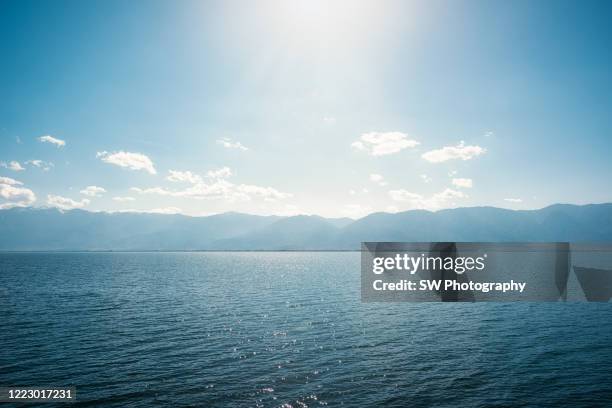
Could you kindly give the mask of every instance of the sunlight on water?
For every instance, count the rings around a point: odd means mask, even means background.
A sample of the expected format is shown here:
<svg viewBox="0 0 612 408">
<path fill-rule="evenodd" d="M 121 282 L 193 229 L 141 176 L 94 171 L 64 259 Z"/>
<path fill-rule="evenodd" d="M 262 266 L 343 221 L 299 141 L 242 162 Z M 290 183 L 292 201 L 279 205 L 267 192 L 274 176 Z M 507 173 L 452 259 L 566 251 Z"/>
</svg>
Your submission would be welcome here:
<svg viewBox="0 0 612 408">
<path fill-rule="evenodd" d="M 366 304 L 360 302 L 359 253 L 282 253 L 140 253 L 0 254 L 0 306 L 4 313 L 0 323 L 0 378 L 3 385 L 46 385 L 77 386 L 78 406 L 92 405 L 146 407 L 158 404 L 208 406 L 314 407 L 319 406 L 460 406 L 511 405 L 519 402 L 539 406 L 555 406 L 571 402 L 573 406 L 593 406 L 612 398 L 612 309 L 606 304 L 526 304 L 480 303 L 476 304 L 408 303 Z"/>
</svg>

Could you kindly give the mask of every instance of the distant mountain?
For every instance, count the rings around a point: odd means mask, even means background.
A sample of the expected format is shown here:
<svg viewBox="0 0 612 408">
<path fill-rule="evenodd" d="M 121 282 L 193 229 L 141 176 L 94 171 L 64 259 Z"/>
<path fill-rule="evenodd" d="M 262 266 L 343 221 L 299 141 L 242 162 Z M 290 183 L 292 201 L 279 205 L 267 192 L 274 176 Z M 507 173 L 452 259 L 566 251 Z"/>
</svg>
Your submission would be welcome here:
<svg viewBox="0 0 612 408">
<path fill-rule="evenodd" d="M 60 211 L 55 209 L 14 208 L 0 211 L 0 250 L 145 250 L 189 250 L 209 248 L 214 242 L 243 234 L 276 222 L 282 218 L 274 216 L 260 216 L 236 213 L 227 213 L 205 217 L 191 217 L 180 215 L 148 214 L 142 213 L 115 213 L 91 212 L 80 210 Z"/>
<path fill-rule="evenodd" d="M 177 215 L 90 212 L 81 210 L 61 211 L 54 209 L 16 208 L 0 211 L 0 250 L 247 250 L 358 249 L 361 241 L 558 241 L 589 242 L 612 241 L 612 204 L 597 204 L 580 206 L 559 204 L 537 210 L 516 211 L 490 207 L 458 208 L 433 212 L 418 210 L 392 214 L 376 213 L 354 221 L 348 218 L 328 219 L 317 216 L 296 216 L 290 217 L 260 216 L 237 213 L 227 213 L 204 217 L 192 217 Z"/>
<path fill-rule="evenodd" d="M 357 237 L 362 241 L 465 241 L 485 242 L 490 241 L 566 241 L 579 242 L 612 241 L 612 204 L 601 204 L 580 206 L 559 204 L 537 210 L 519 211 L 488 207 L 475 207 L 444 210 L 435 212 L 423 211 L 410 211 L 394 214 L 380 213 L 372 214 L 354 222 L 343 229 L 336 242 L 339 248 L 355 246 Z"/>
<path fill-rule="evenodd" d="M 252 250 L 259 249 L 276 249 L 280 250 L 299 249 L 328 249 L 333 248 L 334 240 L 341 230 L 337 223 L 318 216 L 310 216 L 300 215 L 285 218 L 233 238 L 217 241 L 213 246 L 217 248 L 244 249 Z"/>
</svg>

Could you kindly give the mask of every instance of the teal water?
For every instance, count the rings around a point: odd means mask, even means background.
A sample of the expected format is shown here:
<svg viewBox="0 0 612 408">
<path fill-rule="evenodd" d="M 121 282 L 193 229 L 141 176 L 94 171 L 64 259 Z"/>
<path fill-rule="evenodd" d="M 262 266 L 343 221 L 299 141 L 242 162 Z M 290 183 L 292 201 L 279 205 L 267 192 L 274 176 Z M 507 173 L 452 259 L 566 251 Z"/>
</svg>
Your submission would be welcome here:
<svg viewBox="0 0 612 408">
<path fill-rule="evenodd" d="M 581 407 L 612 405 L 612 305 L 585 303 L 425 303 L 365 304 L 360 301 L 359 253 L 5 253 L 0 256 L 0 386 L 76 386 L 78 402 L 70 406 L 138 407 L 165 406 L 222 407 L 310 407 L 327 406 L 364 407 L 405 407 L 566 406 Z"/>
</svg>

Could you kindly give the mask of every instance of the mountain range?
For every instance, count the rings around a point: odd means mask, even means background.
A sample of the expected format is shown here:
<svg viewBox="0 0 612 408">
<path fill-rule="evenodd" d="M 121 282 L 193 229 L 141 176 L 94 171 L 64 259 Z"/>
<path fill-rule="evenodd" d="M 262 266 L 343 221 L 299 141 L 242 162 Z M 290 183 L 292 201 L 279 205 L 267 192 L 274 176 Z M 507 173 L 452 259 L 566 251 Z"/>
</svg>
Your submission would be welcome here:
<svg viewBox="0 0 612 408">
<path fill-rule="evenodd" d="M 612 203 L 583 205 L 557 204 L 537 210 L 511 210 L 492 207 L 476 207 L 449 209 L 433 212 L 422 210 L 415 210 L 397 213 L 374 213 L 356 220 L 345 218 L 329 218 L 302 215 L 285 217 L 252 215 L 232 212 L 202 217 L 139 213 L 112 213 L 77 210 L 62 211 L 48 208 L 16 208 L 0 210 L 0 250 L 8 251 L 51 250 L 330 250 L 357 250 L 363 241 L 402 241 L 406 242 L 451 241 L 490 241 L 494 242 L 535 241 L 612 242 Z"/>
</svg>

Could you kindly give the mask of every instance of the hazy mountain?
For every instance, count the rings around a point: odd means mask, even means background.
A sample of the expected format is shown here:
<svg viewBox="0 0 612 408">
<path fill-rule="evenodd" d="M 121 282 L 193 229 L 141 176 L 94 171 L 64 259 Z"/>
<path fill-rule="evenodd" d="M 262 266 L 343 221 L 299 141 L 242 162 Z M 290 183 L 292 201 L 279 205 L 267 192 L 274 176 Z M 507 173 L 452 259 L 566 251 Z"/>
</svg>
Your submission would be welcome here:
<svg viewBox="0 0 612 408">
<path fill-rule="evenodd" d="M 336 242 L 338 247 L 352 247 L 361 241 L 525 241 L 612 241 L 612 203 L 582 206 L 568 205 L 555 205 L 538 210 L 518 211 L 489 207 L 477 207 L 442 210 L 437 212 L 419 211 L 411 211 L 394 214 L 380 213 L 372 214 L 354 222 L 343 229 Z"/>
<path fill-rule="evenodd" d="M 15 208 L 0 211 L 0 250 L 67 250 L 84 249 L 88 250 L 173 249 L 201 249 L 210 247 L 213 242 L 243 234 L 278 221 L 281 217 L 271 216 L 262 216 L 234 213 L 227 213 L 205 217 L 191 217 L 180 215 L 148 214 L 142 213 L 117 213 L 91 212 L 80 210 L 61 211 L 54 209 Z"/>
<path fill-rule="evenodd" d="M 294 249 L 328 249 L 333 248 L 333 242 L 341 230 L 335 220 L 328 220 L 322 217 L 301 215 L 282 219 L 270 224 L 256 229 L 251 232 L 229 239 L 217 241 L 214 246 L 218 248 L 243 249 L 277 249 L 281 250 Z"/>
<path fill-rule="evenodd" d="M 516 211 L 490 207 L 459 208 L 432 212 L 420 210 L 392 214 L 376 213 L 355 221 L 346 218 L 328 219 L 317 216 L 279 217 L 229 213 L 205 217 L 192 217 L 177 215 L 90 212 L 81 210 L 61 211 L 54 209 L 17 208 L 0 211 L 0 250 L 128 250 L 271 249 L 358 249 L 361 241 L 608 241 L 612 241 L 612 204 L 580 205 L 555 205 L 538 210 Z"/>
</svg>

